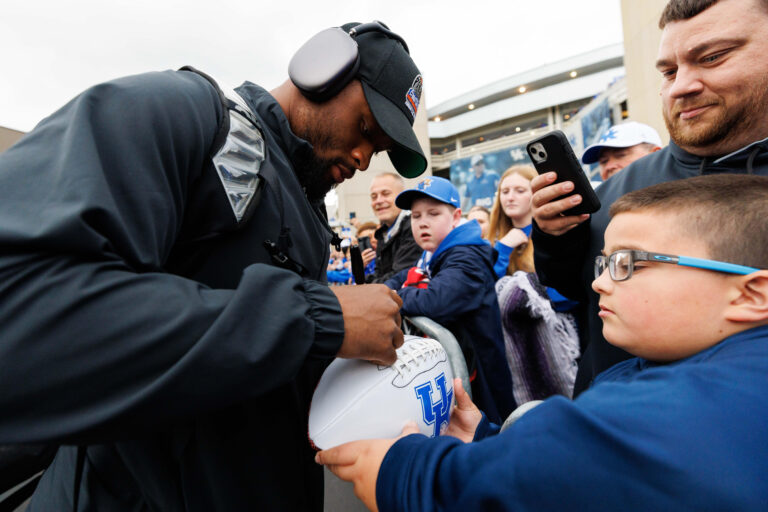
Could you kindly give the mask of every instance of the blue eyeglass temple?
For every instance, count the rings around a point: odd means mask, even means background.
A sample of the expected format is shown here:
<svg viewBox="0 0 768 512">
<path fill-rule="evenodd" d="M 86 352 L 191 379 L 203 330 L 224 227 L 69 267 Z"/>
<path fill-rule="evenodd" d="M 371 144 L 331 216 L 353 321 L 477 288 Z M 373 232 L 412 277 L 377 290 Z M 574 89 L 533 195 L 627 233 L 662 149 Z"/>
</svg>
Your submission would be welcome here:
<svg viewBox="0 0 768 512">
<path fill-rule="evenodd" d="M 649 258 L 648 261 L 654 261 L 674 263 L 683 266 L 698 268 L 735 274 L 746 275 L 761 269 L 735 264 L 713 260 L 692 257 L 680 256 L 670 256 L 660 254 L 648 253 Z"/>
</svg>

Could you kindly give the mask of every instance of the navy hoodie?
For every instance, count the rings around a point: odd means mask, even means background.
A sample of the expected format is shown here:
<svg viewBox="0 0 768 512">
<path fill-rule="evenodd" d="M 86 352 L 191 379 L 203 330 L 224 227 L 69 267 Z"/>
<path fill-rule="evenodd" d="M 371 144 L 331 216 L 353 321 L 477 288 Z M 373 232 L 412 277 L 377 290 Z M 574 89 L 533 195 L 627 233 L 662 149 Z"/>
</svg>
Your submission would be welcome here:
<svg viewBox="0 0 768 512">
<path fill-rule="evenodd" d="M 512 380 L 506 360 L 499 307 L 495 290 L 495 274 L 493 269 L 495 254 L 488 242 L 481 238 L 481 228 L 475 220 L 461 225 L 450 232 L 438 247 L 425 267 L 430 280 L 427 289 L 411 287 L 401 288 L 407 277 L 408 269 L 401 271 L 384 284 L 396 290 L 403 300 L 402 314 L 409 316 L 426 316 L 447 328 L 455 335 L 463 349 L 470 373 L 476 370 L 476 375 L 472 383 L 473 399 L 492 421 L 502 421 L 515 409 L 515 403 L 512 392 Z"/>
<path fill-rule="evenodd" d="M 768 511 L 768 486 L 766 480 L 768 413 L 768 325 L 735 334 L 712 347 L 680 361 L 663 365 L 636 358 L 618 364 L 600 375 L 594 386 L 573 402 L 561 396 L 549 398 L 498 435 L 481 438 L 498 430 L 482 421 L 473 443 L 465 443 L 448 435 L 432 439 L 416 433 L 399 440 L 387 451 L 376 480 L 376 501 L 381 512 L 478 511 L 548 511 L 552 510 L 595 511 Z"/>
</svg>

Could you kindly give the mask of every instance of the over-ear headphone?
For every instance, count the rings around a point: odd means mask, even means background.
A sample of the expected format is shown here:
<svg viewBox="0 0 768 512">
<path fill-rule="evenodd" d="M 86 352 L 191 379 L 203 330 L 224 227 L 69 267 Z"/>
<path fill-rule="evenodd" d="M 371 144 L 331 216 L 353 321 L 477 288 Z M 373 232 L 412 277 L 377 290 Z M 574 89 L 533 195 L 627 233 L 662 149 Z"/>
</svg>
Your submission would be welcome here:
<svg viewBox="0 0 768 512">
<path fill-rule="evenodd" d="M 324 30 L 314 36 L 303 45 L 292 58 L 289 64 L 288 74 L 291 80 L 303 94 L 312 101 L 323 102 L 333 97 L 344 88 L 357 73 L 360 63 L 358 47 L 355 37 L 368 32 L 380 32 L 388 37 L 398 41 L 408 53 L 408 46 L 400 36 L 391 31 L 381 22 L 376 21 L 355 26 L 348 31 L 335 27 Z"/>
</svg>

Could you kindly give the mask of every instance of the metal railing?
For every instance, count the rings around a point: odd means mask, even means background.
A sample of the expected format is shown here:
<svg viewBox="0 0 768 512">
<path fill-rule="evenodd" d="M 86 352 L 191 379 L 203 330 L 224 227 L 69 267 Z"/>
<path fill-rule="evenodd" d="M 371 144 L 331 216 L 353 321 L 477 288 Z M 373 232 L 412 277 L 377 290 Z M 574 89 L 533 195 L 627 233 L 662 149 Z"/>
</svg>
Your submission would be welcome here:
<svg viewBox="0 0 768 512">
<path fill-rule="evenodd" d="M 426 317 L 420 316 L 414 317 L 403 317 L 406 334 L 422 334 L 434 339 L 440 343 L 447 353 L 454 377 L 461 378 L 464 390 L 468 393 L 471 399 L 471 391 L 468 371 L 463 353 L 455 336 L 447 329 L 436 322 Z"/>
</svg>

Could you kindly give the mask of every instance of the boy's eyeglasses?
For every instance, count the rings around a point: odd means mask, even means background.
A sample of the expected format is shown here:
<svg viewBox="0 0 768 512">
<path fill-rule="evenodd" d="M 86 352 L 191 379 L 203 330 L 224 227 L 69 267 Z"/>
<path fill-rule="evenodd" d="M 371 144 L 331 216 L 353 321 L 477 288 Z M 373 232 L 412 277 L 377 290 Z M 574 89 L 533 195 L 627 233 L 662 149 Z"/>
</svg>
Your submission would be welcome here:
<svg viewBox="0 0 768 512">
<path fill-rule="evenodd" d="M 646 261 L 668 263 L 722 272 L 745 275 L 761 269 L 713 260 L 682 256 L 677 256 L 651 252 L 632 250 L 619 250 L 607 256 L 602 255 L 596 256 L 594 270 L 596 280 L 608 268 L 612 281 L 623 281 L 631 279 L 636 261 Z"/>
</svg>

